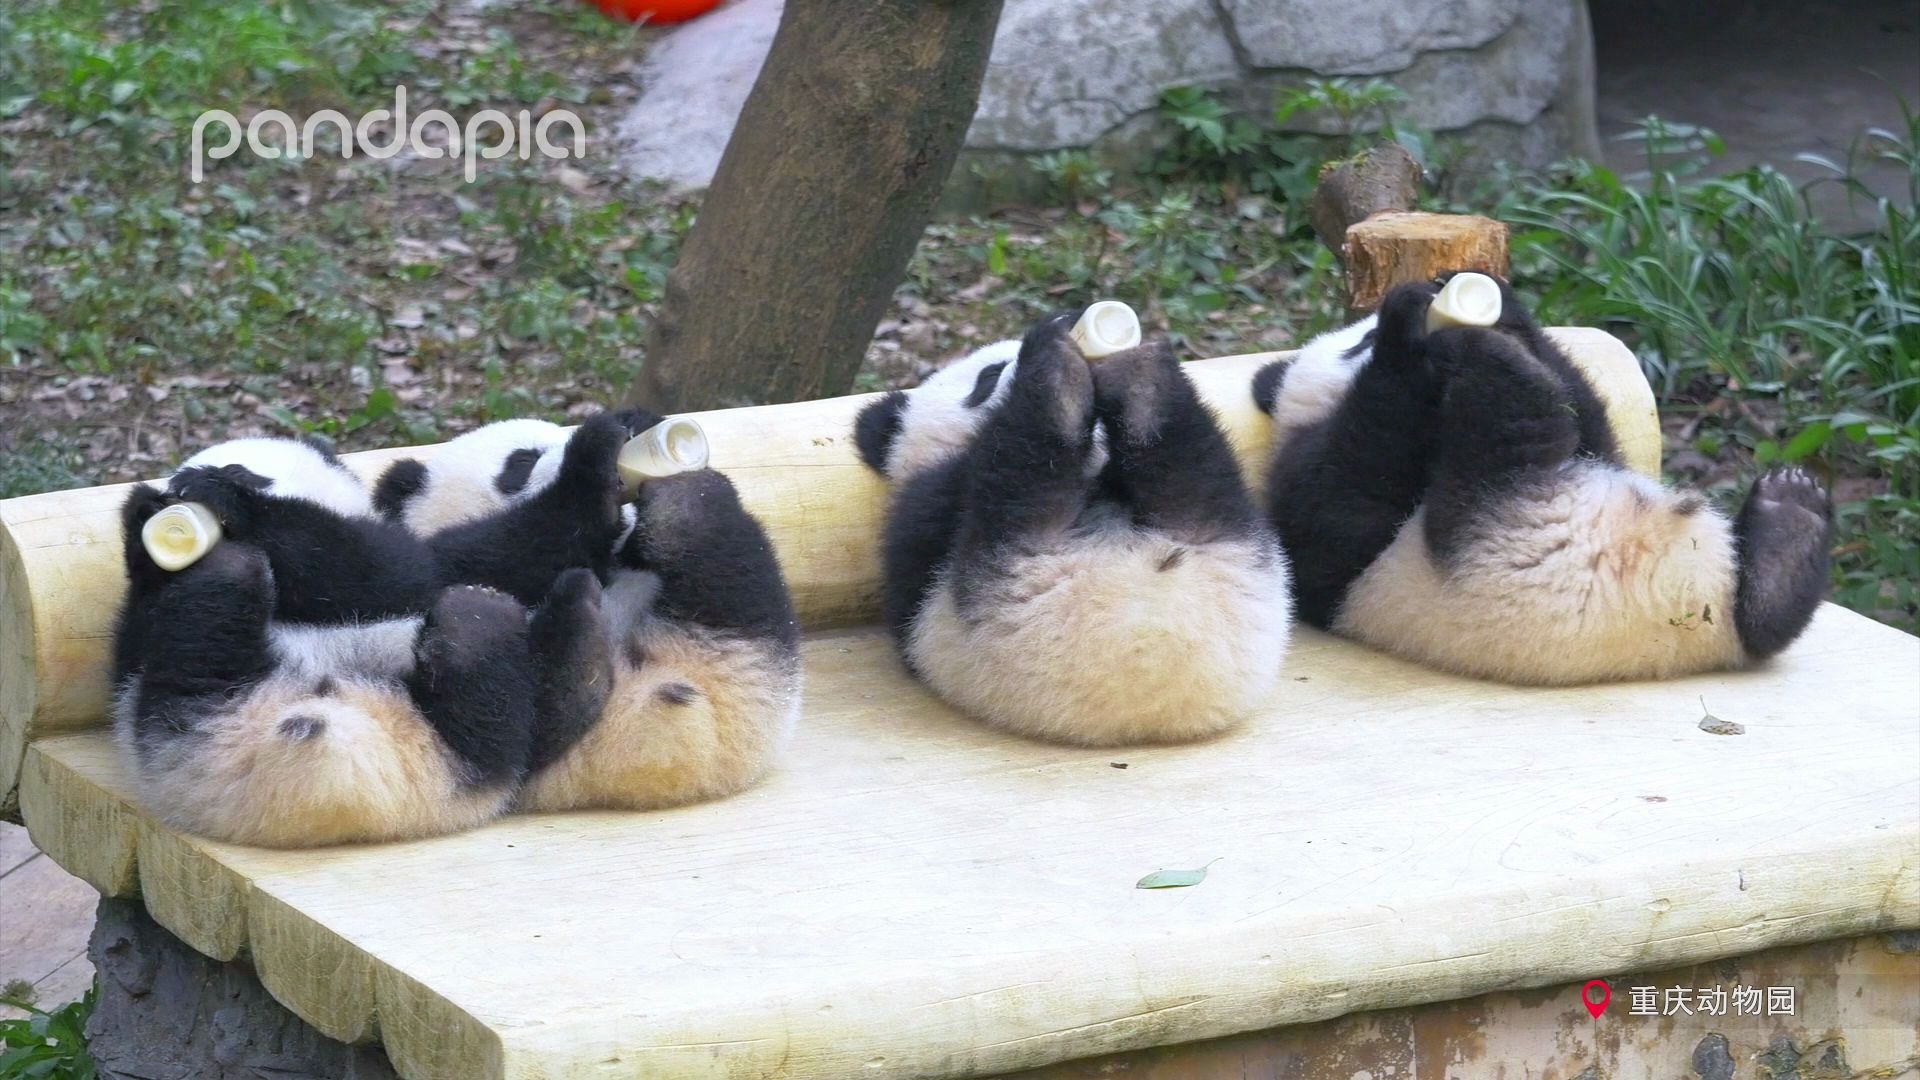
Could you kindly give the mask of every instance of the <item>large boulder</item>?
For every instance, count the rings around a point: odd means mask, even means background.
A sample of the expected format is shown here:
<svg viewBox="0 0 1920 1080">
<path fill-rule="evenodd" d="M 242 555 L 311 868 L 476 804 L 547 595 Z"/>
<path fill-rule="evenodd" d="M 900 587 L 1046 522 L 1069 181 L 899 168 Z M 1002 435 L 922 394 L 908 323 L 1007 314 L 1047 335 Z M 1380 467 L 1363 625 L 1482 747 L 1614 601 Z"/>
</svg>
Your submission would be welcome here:
<svg viewBox="0 0 1920 1080">
<path fill-rule="evenodd" d="M 1254 112 L 1264 111 L 1277 92 L 1314 76 L 1380 76 L 1398 85 L 1411 99 L 1396 113 L 1402 121 L 1437 131 L 1465 133 L 1488 155 L 1537 165 L 1569 153 L 1594 155 L 1592 46 L 1584 0 L 1189 0 L 1007 0 L 967 147 L 974 151 L 1028 153 L 1094 145 L 1142 124 L 1164 89 L 1185 84 L 1215 87 Z M 702 187 L 710 178 L 777 27 L 782 0 L 739 0 L 658 39 L 644 67 L 644 92 L 620 131 L 632 171 L 682 189 Z M 1301 114 L 1293 125 L 1305 130 L 1333 131 L 1334 117 Z"/>
</svg>

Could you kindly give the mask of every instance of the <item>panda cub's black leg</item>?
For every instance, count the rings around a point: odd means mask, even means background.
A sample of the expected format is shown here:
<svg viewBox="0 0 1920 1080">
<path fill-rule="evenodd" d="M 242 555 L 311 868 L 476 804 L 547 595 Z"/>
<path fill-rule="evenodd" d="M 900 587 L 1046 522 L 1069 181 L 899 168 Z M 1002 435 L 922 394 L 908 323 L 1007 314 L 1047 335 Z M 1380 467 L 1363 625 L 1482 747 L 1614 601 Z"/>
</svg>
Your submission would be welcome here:
<svg viewBox="0 0 1920 1080">
<path fill-rule="evenodd" d="M 480 584 L 507 592 L 528 607 L 539 604 L 562 572 L 585 566 L 605 580 L 621 528 L 621 485 L 616 464 L 619 451 L 628 437 L 622 422 L 610 413 L 588 418 L 567 441 L 556 480 L 537 494 L 489 517 L 448 528 L 429 539 L 444 583 Z"/>
<path fill-rule="evenodd" d="M 1294 568 L 1297 612 L 1301 618 L 1322 628 L 1330 625 L 1350 584 L 1383 552 L 1424 498 L 1430 473 L 1441 380 L 1425 348 L 1425 319 L 1437 287 L 1428 281 L 1400 285 L 1386 296 L 1370 339 L 1360 345 L 1372 354 L 1354 376 L 1352 385 L 1328 418 L 1299 432 L 1277 458 L 1268 486 L 1270 513 Z M 1271 384 L 1255 392 L 1274 393 Z"/>
<path fill-rule="evenodd" d="M 413 700 L 446 745 L 467 767 L 470 782 L 484 786 L 517 783 L 525 774 L 532 745 L 538 681 L 530 656 L 526 611 L 509 597 L 485 588 L 459 586 L 443 590 L 432 605 L 415 639 L 415 668 L 406 683 Z"/>
<path fill-rule="evenodd" d="M 578 568 L 563 573 L 528 623 L 529 646 L 538 686 L 528 771 L 534 773 L 561 756 L 592 728 L 604 710 L 613 683 L 612 642 L 602 604 L 602 589 L 590 570 Z"/>
<path fill-rule="evenodd" d="M 1782 650 L 1805 630 L 1828 587 L 1831 534 L 1831 503 L 1828 495 L 1809 474 L 1798 468 L 1773 470 L 1757 479 L 1733 527 L 1738 553 L 1738 578 L 1733 616 L 1743 647 L 1753 659 L 1766 659 Z"/>
<path fill-rule="evenodd" d="M 997 574 L 1007 550 L 1068 528 L 1084 508 L 1092 489 L 1087 469 L 1092 446 L 1093 378 L 1088 364 L 1069 336 L 1076 315 L 1063 313 L 1041 321 L 1024 337 L 1007 396 L 982 425 L 967 453 L 960 522 L 950 563 L 955 589 L 963 600 L 980 575 Z"/>
<path fill-rule="evenodd" d="M 1580 446 L 1580 428 L 1575 401 L 1563 377 L 1532 354 L 1519 338 L 1502 331 L 1470 327 L 1437 330 L 1426 345 L 1445 381 L 1438 426 L 1435 463 L 1426 508 L 1425 530 L 1430 550 L 1442 561 L 1452 557 L 1489 500 L 1505 498 L 1517 483 L 1563 464 Z"/>
<path fill-rule="evenodd" d="M 275 665 L 267 631 L 274 604 L 274 586 L 268 559 L 257 547 L 223 540 L 192 565 L 131 593 L 121 619 L 117 676 L 140 675 L 140 689 L 133 713 L 136 745 L 191 732 L 193 720 L 207 702 L 219 701 L 267 676 Z M 139 546 L 136 532 L 129 535 L 130 548 Z"/>
<path fill-rule="evenodd" d="M 644 482 L 635 501 L 637 524 L 619 556 L 622 566 L 653 572 L 661 583 L 652 610 L 661 616 L 710 628 L 778 641 L 791 648 L 798 640 L 798 626 L 786 583 L 765 530 L 744 508 L 731 481 L 722 473 L 703 469 Z"/>
<path fill-rule="evenodd" d="M 1096 415 L 1108 432 L 1109 476 L 1140 525 L 1170 532 L 1183 539 L 1204 542 L 1250 529 L 1256 513 L 1227 440 L 1182 371 L 1170 345 L 1162 340 L 1102 359 L 1092 365 Z"/>
<path fill-rule="evenodd" d="M 146 484 L 134 484 L 121 508 L 123 544 L 123 558 L 129 582 L 128 592 L 116 627 L 113 658 L 113 675 L 116 682 L 139 668 L 146 630 L 144 619 L 135 617 L 141 605 L 174 576 L 154 562 L 141 541 L 141 534 L 146 522 L 171 502 L 160 491 Z"/>
</svg>

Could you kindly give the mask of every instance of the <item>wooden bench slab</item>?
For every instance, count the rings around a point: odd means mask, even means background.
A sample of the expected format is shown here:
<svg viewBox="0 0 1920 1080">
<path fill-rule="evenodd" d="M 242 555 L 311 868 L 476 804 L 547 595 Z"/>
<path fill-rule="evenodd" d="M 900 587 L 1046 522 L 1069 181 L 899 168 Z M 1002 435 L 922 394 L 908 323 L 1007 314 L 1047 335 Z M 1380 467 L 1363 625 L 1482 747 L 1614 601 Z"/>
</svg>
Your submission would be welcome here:
<svg viewBox="0 0 1920 1080">
<path fill-rule="evenodd" d="M 1394 1006 L 1703 960 L 1878 929 L 1920 927 L 1920 641 L 1829 604 L 1800 643 L 1764 671 L 1565 690 L 1522 690 L 1441 675 L 1302 629 L 1272 708 L 1241 732 L 1206 745 L 1130 750 L 1072 750 L 1001 735 L 953 715 L 907 678 L 876 631 L 819 633 L 807 639 L 808 713 L 782 769 L 764 786 L 728 801 L 665 812 L 514 816 L 477 832 L 408 844 L 275 853 L 179 837 L 138 814 L 105 731 L 47 736 L 29 746 L 20 796 L 37 844 L 107 894 L 142 892 L 155 918 L 200 950 L 222 958 L 247 950 L 274 995 L 332 1037 L 380 1040 L 406 1077 L 962 1077 Z M 1203 883 L 1183 890 L 1136 890 L 1147 872 L 1212 864 Z M 1703 708 L 1746 729 L 1738 736 L 1701 730 Z"/>
</svg>

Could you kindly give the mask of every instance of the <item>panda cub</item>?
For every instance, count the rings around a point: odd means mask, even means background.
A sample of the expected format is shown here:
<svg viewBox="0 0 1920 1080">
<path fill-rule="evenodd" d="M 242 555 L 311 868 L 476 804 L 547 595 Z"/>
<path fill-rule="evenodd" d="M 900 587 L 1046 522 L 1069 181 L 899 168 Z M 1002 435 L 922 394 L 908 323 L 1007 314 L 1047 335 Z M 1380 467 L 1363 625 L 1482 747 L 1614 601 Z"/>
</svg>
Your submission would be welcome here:
<svg viewBox="0 0 1920 1080">
<path fill-rule="evenodd" d="M 1021 341 L 993 344 L 940 370 L 914 390 L 888 393 L 858 414 L 855 439 L 864 461 L 893 484 L 884 538 L 884 613 L 906 666 L 956 707 L 999 727 L 1044 739 L 1088 745 L 1182 741 L 1218 734 L 1247 718 L 1275 688 L 1289 636 L 1289 570 L 1280 547 L 1252 503 L 1230 445 L 1163 341 L 1088 363 L 1070 335 L 1077 312 L 1040 321 Z"/>
<path fill-rule="evenodd" d="M 1269 486 L 1272 516 L 1295 565 L 1302 618 L 1392 653 L 1449 671 L 1516 683 L 1557 684 L 1678 676 L 1760 662 L 1785 648 L 1807 625 L 1827 585 L 1830 514 L 1827 494 L 1799 469 L 1777 470 L 1758 478 L 1738 516 L 1729 522 L 1698 494 L 1673 490 L 1625 468 L 1598 394 L 1501 282 L 1503 312 L 1496 326 L 1426 330 L 1428 308 L 1447 277 L 1394 289 L 1376 316 L 1315 339 L 1293 361 L 1265 367 L 1254 379 L 1254 398 L 1275 419 L 1277 448 Z"/>
<path fill-rule="evenodd" d="M 224 841 L 288 847 L 419 837 L 477 826 L 507 808 L 543 734 L 537 730 L 537 656 L 523 606 L 491 590 L 440 586 L 429 551 L 408 533 L 375 516 L 366 487 L 331 454 L 292 439 L 244 439 L 217 445 L 188 460 L 162 488 L 136 484 L 123 505 L 123 536 L 129 591 L 115 630 L 115 730 L 143 802 L 171 826 Z M 171 573 L 155 564 L 142 544 L 141 529 L 161 509 L 182 501 L 203 503 L 221 519 L 223 538 L 196 562 Z M 555 649 L 568 649 L 569 597 L 559 593 L 534 619 Z M 584 631 L 575 609 L 573 637 Z"/>
<path fill-rule="evenodd" d="M 629 410 L 593 417 L 573 432 L 538 420 L 504 420 L 454 439 L 427 461 L 401 460 L 382 477 L 374 497 L 383 514 L 420 534 L 441 560 L 458 562 L 479 582 L 529 596 L 570 573 L 592 597 L 597 633 L 544 676 L 549 700 L 574 694 L 559 711 L 576 723 L 560 753 L 538 756 L 518 803 L 521 809 L 653 808 L 719 797 L 740 791 L 763 777 L 797 720 L 802 695 L 797 624 L 785 581 L 766 535 L 725 476 L 708 468 L 644 482 L 632 503 L 608 502 L 589 512 L 558 512 L 554 503 L 570 470 L 592 468 L 618 491 L 617 454 L 625 440 L 661 422 L 649 412 Z M 516 522 L 503 559 L 489 559 L 486 522 Z"/>
</svg>

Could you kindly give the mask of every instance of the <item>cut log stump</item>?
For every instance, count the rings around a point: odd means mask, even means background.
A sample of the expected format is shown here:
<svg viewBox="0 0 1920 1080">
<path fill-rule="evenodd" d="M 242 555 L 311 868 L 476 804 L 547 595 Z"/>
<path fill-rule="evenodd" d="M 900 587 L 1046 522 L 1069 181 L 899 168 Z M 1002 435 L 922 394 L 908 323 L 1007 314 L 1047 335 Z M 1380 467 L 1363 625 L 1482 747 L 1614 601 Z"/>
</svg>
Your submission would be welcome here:
<svg viewBox="0 0 1920 1080">
<path fill-rule="evenodd" d="M 1484 217 L 1407 211 L 1378 213 L 1346 229 L 1343 260 L 1347 269 L 1349 314 L 1356 317 L 1375 310 L 1389 290 L 1402 283 L 1426 279 L 1452 270 L 1471 270 L 1506 278 L 1509 272 L 1508 229 L 1504 223 Z"/>
</svg>

